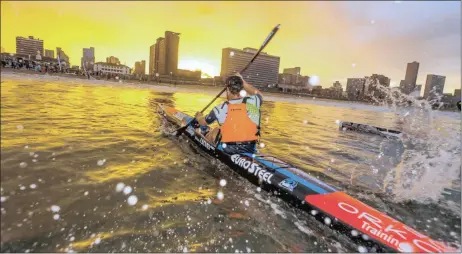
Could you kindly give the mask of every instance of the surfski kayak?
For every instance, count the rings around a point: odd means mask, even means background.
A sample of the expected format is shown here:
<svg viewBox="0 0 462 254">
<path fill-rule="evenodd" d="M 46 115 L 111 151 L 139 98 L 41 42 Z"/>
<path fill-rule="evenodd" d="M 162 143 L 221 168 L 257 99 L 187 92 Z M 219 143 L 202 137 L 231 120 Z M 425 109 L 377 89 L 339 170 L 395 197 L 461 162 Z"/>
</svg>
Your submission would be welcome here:
<svg viewBox="0 0 462 254">
<path fill-rule="evenodd" d="M 383 128 L 369 125 L 350 122 L 345 121 L 341 121 L 339 124 L 339 129 L 342 130 L 349 131 L 353 131 L 365 133 L 374 134 L 384 137 L 393 138 L 398 138 L 401 136 L 401 132 L 399 131 Z"/>
<path fill-rule="evenodd" d="M 234 171 L 254 184 L 269 192 L 275 193 L 282 199 L 303 210 L 308 212 L 318 220 L 335 231 L 343 233 L 360 246 L 367 248 L 368 252 L 452 252 L 456 249 L 448 247 L 443 243 L 432 239 L 422 234 L 398 221 L 350 196 L 343 192 L 328 185 L 307 173 L 269 155 L 242 153 L 244 154 L 226 154 L 207 141 L 201 134 L 196 132 L 190 125 L 183 134 L 206 154 L 221 161 Z M 158 111 L 167 121 L 179 127 L 185 122 L 189 122 L 193 117 L 173 108 L 159 103 Z"/>
</svg>

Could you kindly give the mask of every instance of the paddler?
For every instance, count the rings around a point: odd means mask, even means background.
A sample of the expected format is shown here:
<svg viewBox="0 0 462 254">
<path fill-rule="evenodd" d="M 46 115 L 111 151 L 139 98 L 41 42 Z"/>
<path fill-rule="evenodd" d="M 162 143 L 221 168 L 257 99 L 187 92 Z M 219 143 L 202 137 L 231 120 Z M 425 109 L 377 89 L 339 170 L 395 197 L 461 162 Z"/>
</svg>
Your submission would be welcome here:
<svg viewBox="0 0 462 254">
<path fill-rule="evenodd" d="M 260 108 L 263 101 L 262 94 L 259 90 L 245 81 L 239 73 L 227 78 L 225 82 L 227 101 L 213 108 L 208 115 L 204 116 L 199 112 L 196 113 L 196 118 L 202 130 L 206 127 L 205 138 L 213 144 L 218 144 L 217 148 L 231 154 L 248 152 L 252 153 L 256 152 L 256 144 L 260 135 L 260 117 L 261 115 Z M 206 126 L 211 124 L 216 121 L 220 126 L 211 130 Z"/>
</svg>

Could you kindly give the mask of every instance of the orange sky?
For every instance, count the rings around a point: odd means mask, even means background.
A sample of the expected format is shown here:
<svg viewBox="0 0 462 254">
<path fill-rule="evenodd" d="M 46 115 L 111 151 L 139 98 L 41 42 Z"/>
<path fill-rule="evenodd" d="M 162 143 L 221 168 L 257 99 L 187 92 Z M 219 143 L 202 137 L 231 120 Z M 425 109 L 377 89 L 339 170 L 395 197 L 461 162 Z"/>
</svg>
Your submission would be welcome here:
<svg viewBox="0 0 462 254">
<path fill-rule="evenodd" d="M 349 6 L 338 2 L 194 2 L 9 2 L 1 1 L 1 46 L 8 52 L 15 52 L 15 36 L 31 36 L 42 38 L 46 49 L 55 49 L 60 46 L 69 56 L 72 65 L 79 65 L 83 47 L 95 47 L 96 61 L 104 61 L 107 56 L 114 55 L 127 65 L 133 68 L 135 61 L 146 60 L 148 66 L 149 46 L 167 30 L 181 33 L 180 39 L 179 68 L 190 69 L 199 68 L 210 75 L 219 75 L 221 60 L 221 49 L 225 47 L 259 47 L 267 35 L 276 24 L 281 24 L 281 29 L 264 51 L 281 57 L 280 69 L 291 67 L 300 66 L 303 75 L 318 75 L 321 80 L 320 86 L 331 87 L 333 80 L 340 80 L 345 87 L 346 77 L 361 77 L 375 73 L 387 75 L 396 83 L 403 79 L 407 62 L 420 61 L 420 52 L 415 52 L 399 59 L 392 59 L 380 50 L 387 44 L 372 43 L 374 34 L 367 29 L 379 30 L 388 26 L 388 20 L 377 17 L 377 22 L 348 10 Z M 457 69 L 441 68 L 442 65 L 454 66 L 454 60 L 440 59 L 437 66 L 433 67 L 431 61 L 421 61 L 418 83 L 424 83 L 426 74 L 433 73 L 447 76 L 445 91 L 452 92 L 454 88 L 460 88 L 460 50 L 457 55 L 459 59 Z M 416 47 L 403 42 L 402 47 Z"/>
</svg>

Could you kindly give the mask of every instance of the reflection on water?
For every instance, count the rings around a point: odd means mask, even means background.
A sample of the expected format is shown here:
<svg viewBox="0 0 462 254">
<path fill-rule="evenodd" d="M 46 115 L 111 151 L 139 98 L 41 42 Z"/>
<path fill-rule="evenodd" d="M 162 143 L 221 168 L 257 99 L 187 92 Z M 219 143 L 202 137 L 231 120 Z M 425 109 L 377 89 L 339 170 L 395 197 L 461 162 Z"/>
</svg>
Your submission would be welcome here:
<svg viewBox="0 0 462 254">
<path fill-rule="evenodd" d="M 201 157 L 185 143 L 162 135 L 161 119 L 156 113 L 156 104 L 160 102 L 173 106 L 191 114 L 202 109 L 214 96 L 200 93 L 169 93 L 139 88 L 96 86 L 74 82 L 27 80 L 4 80 L 1 86 L 1 252 L 59 252 L 68 251 L 95 252 L 177 252 L 185 251 L 218 252 L 320 252 L 357 251 L 357 247 L 337 236 L 302 212 L 295 210 L 278 199 L 258 190 L 217 162 Z M 423 206 L 413 202 L 397 203 L 382 193 L 384 176 L 399 163 L 403 145 L 372 136 L 338 131 L 334 120 L 340 119 L 398 129 L 400 123 L 394 113 L 383 111 L 374 112 L 363 110 L 302 103 L 276 102 L 265 101 L 263 105 L 262 128 L 263 141 L 267 146 L 260 152 L 272 154 L 306 171 L 310 171 L 321 179 L 382 210 L 435 238 L 456 243 L 460 237 L 460 217 L 449 210 L 451 203 L 443 202 Z M 116 192 L 116 186 L 119 182 L 132 188 Z M 218 191 L 223 191 L 225 198 L 221 201 L 215 198 Z M 221 179 L 227 179 L 228 184 L 223 188 L 217 183 Z M 136 196 L 136 205 L 127 201 L 132 196 Z M 445 119 L 450 124 L 457 123 L 458 119 Z M 52 211 L 51 205 L 59 206 L 59 211 Z"/>
</svg>

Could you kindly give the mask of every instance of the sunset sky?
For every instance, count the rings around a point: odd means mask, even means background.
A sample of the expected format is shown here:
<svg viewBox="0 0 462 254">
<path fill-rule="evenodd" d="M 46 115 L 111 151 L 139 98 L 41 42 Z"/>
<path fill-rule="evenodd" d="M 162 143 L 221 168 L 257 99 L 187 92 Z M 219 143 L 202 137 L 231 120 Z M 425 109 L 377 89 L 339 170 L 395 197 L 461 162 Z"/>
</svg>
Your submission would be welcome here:
<svg viewBox="0 0 462 254">
<path fill-rule="evenodd" d="M 303 75 L 319 75 L 322 87 L 331 87 L 334 80 L 339 80 L 345 88 L 347 77 L 362 77 L 376 73 L 390 77 L 393 85 L 404 79 L 406 64 L 413 61 L 421 62 L 417 84 L 424 84 L 427 74 L 446 75 L 445 93 L 461 87 L 460 17 L 461 2 L 402 2 L 398 1 L 380 2 L 231 2 L 89 2 L 9 2 L 1 1 L 1 46 L 8 52 L 15 53 L 15 36 L 31 36 L 43 39 L 45 50 L 60 47 L 68 54 L 72 65 L 79 65 L 83 47 L 95 47 L 96 61 L 104 61 L 107 56 L 116 56 L 126 65 L 133 68 L 135 61 L 146 60 L 148 66 L 149 47 L 168 30 L 180 33 L 179 69 L 200 69 L 211 75 L 219 75 L 222 48 L 229 47 L 241 48 L 248 47 L 258 48 L 274 26 L 281 23 L 281 29 L 264 51 L 281 57 L 280 69 L 299 66 Z"/>
</svg>

